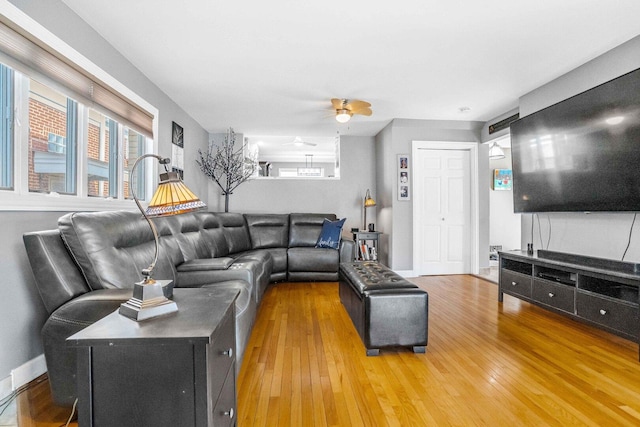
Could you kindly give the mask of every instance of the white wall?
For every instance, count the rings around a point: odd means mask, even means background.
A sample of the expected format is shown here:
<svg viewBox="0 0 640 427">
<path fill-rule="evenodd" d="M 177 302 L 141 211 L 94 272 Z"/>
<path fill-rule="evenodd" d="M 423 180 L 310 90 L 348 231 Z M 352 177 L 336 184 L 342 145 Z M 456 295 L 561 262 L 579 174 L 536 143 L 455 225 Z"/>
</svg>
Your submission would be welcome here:
<svg viewBox="0 0 640 427">
<path fill-rule="evenodd" d="M 531 222 L 534 221 L 533 241 L 535 249 L 543 248 L 558 251 L 612 259 L 621 259 L 627 245 L 634 213 L 599 213 L 595 214 L 573 213 L 553 213 L 538 215 L 523 215 L 521 230 L 523 248 L 532 241 Z M 520 115 L 523 117 L 640 67 L 640 36 L 633 39 L 527 94 L 520 98 Z M 640 239 L 637 226 L 626 257 L 627 261 L 640 261 Z"/>
<path fill-rule="evenodd" d="M 513 194 L 512 190 L 497 191 L 493 190 L 490 185 L 489 192 L 490 214 L 490 223 L 489 246 L 501 245 L 504 250 L 512 250 L 521 248 L 521 214 L 514 214 Z M 495 160 L 489 160 L 489 173 L 490 179 L 493 179 L 493 173 L 494 169 L 512 169 L 511 152 L 510 148 L 503 148 L 505 155 L 505 159 Z"/>
</svg>

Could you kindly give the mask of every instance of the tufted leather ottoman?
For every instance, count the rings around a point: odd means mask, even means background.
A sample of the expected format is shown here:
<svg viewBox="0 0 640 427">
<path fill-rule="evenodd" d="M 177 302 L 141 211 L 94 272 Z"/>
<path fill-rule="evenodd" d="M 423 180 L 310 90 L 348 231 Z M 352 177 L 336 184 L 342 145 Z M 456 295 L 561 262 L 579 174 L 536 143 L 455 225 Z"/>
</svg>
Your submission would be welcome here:
<svg viewBox="0 0 640 427">
<path fill-rule="evenodd" d="M 415 353 L 425 353 L 428 337 L 428 294 L 381 264 L 374 262 L 355 262 L 353 263 L 341 263 L 339 271 L 339 292 L 340 298 L 363 342 L 368 356 L 379 355 L 379 348 L 393 346 L 412 346 Z"/>
</svg>

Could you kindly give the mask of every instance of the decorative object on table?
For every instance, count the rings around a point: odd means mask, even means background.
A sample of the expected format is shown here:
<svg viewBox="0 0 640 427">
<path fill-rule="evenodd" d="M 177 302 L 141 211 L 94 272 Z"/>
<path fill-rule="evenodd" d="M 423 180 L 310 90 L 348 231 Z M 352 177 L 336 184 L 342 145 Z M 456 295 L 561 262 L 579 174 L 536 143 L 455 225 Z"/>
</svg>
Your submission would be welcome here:
<svg viewBox="0 0 640 427">
<path fill-rule="evenodd" d="M 329 219 L 324 219 L 321 232 L 315 246 L 317 248 L 326 248 L 339 249 L 342 228 L 345 222 L 346 218 L 334 221 L 327 220 Z"/>
<path fill-rule="evenodd" d="M 369 232 L 373 232 L 375 231 L 375 227 L 374 223 L 369 223 L 368 226 L 368 230 Z"/>
<path fill-rule="evenodd" d="M 371 207 L 376 206 L 376 204 L 375 200 L 371 197 L 369 188 L 367 190 L 363 201 L 363 205 L 364 217 L 363 226 L 362 230 L 365 231 L 367 226 L 367 208 Z"/>
<path fill-rule="evenodd" d="M 180 179 L 184 179 L 184 131 L 182 127 L 175 122 L 172 122 L 172 153 L 171 157 L 172 161 L 171 165 L 173 171 L 179 173 Z"/>
<path fill-rule="evenodd" d="M 399 154 L 397 157 L 398 188 L 398 201 L 406 201 L 410 200 L 410 175 L 409 156 L 406 154 Z"/>
<path fill-rule="evenodd" d="M 504 151 L 503 151 L 501 146 L 496 143 L 495 141 L 490 144 L 489 151 L 489 159 L 492 160 L 499 160 L 504 158 L 505 156 Z"/>
<path fill-rule="evenodd" d="M 220 188 L 225 199 L 225 212 L 229 212 L 229 197 L 238 186 L 253 176 L 257 166 L 257 160 L 248 149 L 246 141 L 237 148 L 235 147 L 235 133 L 231 127 L 228 132 L 223 143 L 219 145 L 210 144 L 207 153 L 198 150 L 200 159 L 196 161 L 203 173 L 217 184 Z"/>
<path fill-rule="evenodd" d="M 206 206 L 197 196 L 190 191 L 182 181 L 177 172 L 167 170 L 167 166 L 170 162 L 170 158 L 163 158 L 154 154 L 145 154 L 137 159 L 131 170 L 131 176 L 133 180 L 135 167 L 143 160 L 149 157 L 155 157 L 165 168 L 165 173 L 160 174 L 160 181 L 146 211 L 142 206 L 134 191 L 135 185 L 129 183 L 134 201 L 152 230 L 155 246 L 154 258 L 150 265 L 141 271 L 144 280 L 135 283 L 132 297 L 120 306 L 119 313 L 134 320 L 139 321 L 174 312 L 178 310 L 176 303 L 171 300 L 173 285 L 172 280 L 156 280 L 151 277 L 158 259 L 159 251 L 159 239 L 157 230 L 151 218 L 152 217 L 176 215 L 200 209 Z"/>
<path fill-rule="evenodd" d="M 512 175 L 512 169 L 494 169 L 493 186 L 493 190 L 499 191 L 500 190 L 512 190 L 512 184 L 513 180 Z"/>
<path fill-rule="evenodd" d="M 331 99 L 332 105 L 336 115 L 336 120 L 340 123 L 345 123 L 349 121 L 351 117 L 355 114 L 368 116 L 372 116 L 371 104 L 367 102 L 358 100 L 351 100 L 334 98 Z"/>
</svg>

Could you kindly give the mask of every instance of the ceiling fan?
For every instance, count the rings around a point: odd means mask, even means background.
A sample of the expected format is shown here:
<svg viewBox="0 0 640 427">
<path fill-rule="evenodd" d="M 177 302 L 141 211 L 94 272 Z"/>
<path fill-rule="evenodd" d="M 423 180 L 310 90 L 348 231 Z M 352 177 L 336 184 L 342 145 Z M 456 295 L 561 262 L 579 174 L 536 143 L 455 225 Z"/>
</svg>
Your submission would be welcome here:
<svg viewBox="0 0 640 427">
<path fill-rule="evenodd" d="M 299 137 L 295 137 L 295 139 L 294 140 L 290 142 L 286 142 L 281 145 L 286 145 L 305 146 L 303 145 L 312 146 L 316 146 L 317 144 L 312 142 L 308 142 L 303 140 Z"/>
<path fill-rule="evenodd" d="M 331 101 L 336 113 L 336 120 L 341 123 L 345 123 L 350 120 L 351 116 L 355 114 L 370 116 L 372 115 L 371 104 L 365 101 L 332 98 Z"/>
</svg>

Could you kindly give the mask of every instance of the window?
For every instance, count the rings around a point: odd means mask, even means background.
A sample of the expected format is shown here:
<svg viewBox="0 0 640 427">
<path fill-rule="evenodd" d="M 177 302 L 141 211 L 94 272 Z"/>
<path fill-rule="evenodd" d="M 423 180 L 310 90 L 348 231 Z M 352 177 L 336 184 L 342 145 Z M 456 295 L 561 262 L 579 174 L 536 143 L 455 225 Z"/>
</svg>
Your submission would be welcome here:
<svg viewBox="0 0 640 427">
<path fill-rule="evenodd" d="M 130 171 L 136 159 L 147 152 L 146 148 L 146 138 L 141 134 L 130 128 L 125 128 L 125 148 L 124 152 L 125 156 L 124 161 L 125 172 L 124 189 L 124 197 L 127 199 L 133 199 L 129 186 L 132 182 L 135 187 L 134 190 L 135 194 L 139 199 L 146 200 L 145 183 L 144 178 L 146 174 L 146 162 L 142 161 L 138 164 L 135 172 L 136 176 L 131 180 L 129 176 Z"/>
<path fill-rule="evenodd" d="M 13 189 L 13 110 L 13 71 L 0 63 L 0 131 L 0 189 Z"/>
<path fill-rule="evenodd" d="M 87 210 L 131 208 L 131 203 L 123 201 L 133 198 L 128 179 L 132 178 L 136 196 L 143 200 L 149 194 L 152 168 L 139 163 L 135 177 L 130 177 L 130 168 L 138 157 L 153 150 L 154 121 L 157 116 L 157 110 L 72 49 L 49 34 L 50 40 L 42 41 L 32 36 L 34 30 L 42 35 L 40 24 L 24 20 L 9 27 L 0 21 L 0 201 L 0 209 L 19 209 L 56 210 L 79 209 Z M 59 46 L 55 50 L 49 46 Z"/>
<path fill-rule="evenodd" d="M 29 174 L 28 183 L 30 192 L 38 192 L 68 194 L 76 194 L 76 164 L 77 104 L 71 99 L 35 80 L 30 80 L 28 105 L 29 117 L 29 149 L 28 166 Z"/>
</svg>

